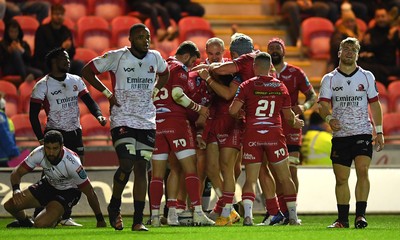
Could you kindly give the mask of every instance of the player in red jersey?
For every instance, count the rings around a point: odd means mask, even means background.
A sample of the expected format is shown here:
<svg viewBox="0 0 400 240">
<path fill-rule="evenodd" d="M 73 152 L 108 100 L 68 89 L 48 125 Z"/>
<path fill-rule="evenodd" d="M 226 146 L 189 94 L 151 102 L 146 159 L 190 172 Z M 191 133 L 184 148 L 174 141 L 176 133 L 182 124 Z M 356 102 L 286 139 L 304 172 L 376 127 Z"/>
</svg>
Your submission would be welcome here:
<svg viewBox="0 0 400 240">
<path fill-rule="evenodd" d="M 271 56 L 274 69 L 275 77 L 283 82 L 288 89 L 291 100 L 292 109 L 296 114 L 301 115 L 308 109 L 310 109 L 315 103 L 317 96 L 305 73 L 299 68 L 284 61 L 285 53 L 285 44 L 283 40 L 278 38 L 273 38 L 268 43 L 268 52 Z M 300 150 L 302 138 L 302 129 L 297 129 L 292 127 L 283 121 L 282 125 L 289 153 L 290 171 L 298 192 L 298 187 L 297 166 L 300 162 Z M 272 204 L 271 201 L 276 201 L 268 194 L 268 190 L 272 188 L 269 184 L 273 183 L 270 179 L 270 174 L 266 168 L 262 168 L 260 172 L 260 184 L 266 197 L 267 207 Z M 288 221 L 288 214 L 286 205 L 281 186 L 278 181 L 277 186 L 276 186 L 280 209 L 285 215 L 286 224 Z M 267 212 L 265 219 L 263 221 L 264 225 L 268 225 L 271 223 L 269 217 L 273 218 L 273 214 Z M 305 95 L 306 99 L 304 104 L 299 104 L 298 100 L 299 92 Z"/>
<path fill-rule="evenodd" d="M 217 95 L 213 105 L 215 109 L 215 115 L 210 128 L 211 130 L 208 135 L 207 144 L 208 142 L 207 151 L 207 174 L 210 178 L 212 182 L 219 199 L 210 216 L 216 217 L 216 225 L 229 225 L 240 220 L 240 215 L 233 210 L 233 201 L 236 181 L 235 168 L 240 163 L 241 135 L 241 120 L 233 119 L 229 114 L 229 107 L 234 96 L 242 79 L 240 75 L 230 76 L 231 72 L 227 73 L 217 70 L 221 68 L 231 68 L 232 65 L 236 72 L 235 62 L 230 61 L 219 64 L 211 65 L 208 71 L 204 70 L 200 72 L 200 76 L 204 79 Z M 251 38 L 242 34 L 236 34 L 232 39 L 230 46 L 231 56 L 234 57 L 246 55 L 253 52 L 253 42 Z M 245 69 L 249 72 L 243 75 L 253 74 L 253 70 Z M 225 75 L 229 76 L 219 77 L 215 79 L 217 75 Z M 222 174 L 222 179 L 219 175 Z"/>
<path fill-rule="evenodd" d="M 184 41 L 178 48 L 174 57 L 170 57 L 167 61 L 170 72 L 170 78 L 167 84 L 162 88 L 156 96 L 154 101 L 157 111 L 156 120 L 157 124 L 156 141 L 155 150 L 152 157 L 152 178 L 150 186 L 152 217 L 151 221 L 153 226 L 159 226 L 159 211 L 163 189 L 163 181 L 167 165 L 168 157 L 170 153 L 174 153 L 176 157 L 177 161 L 173 158 L 169 158 L 170 169 L 177 177 L 182 169 L 185 174 L 186 189 L 191 200 L 191 205 L 194 207 L 193 220 L 194 225 L 214 225 L 214 221 L 208 219 L 202 210 L 199 187 L 200 187 L 199 179 L 197 175 L 195 145 L 191 127 L 188 122 L 187 117 L 187 108 L 199 113 L 205 117 L 208 117 L 208 108 L 200 105 L 192 101 L 186 94 L 188 90 L 188 70 L 201 55 L 195 44 L 189 41 Z M 179 225 L 178 218 L 176 211 L 177 201 L 176 201 L 179 183 L 172 185 L 168 185 L 168 203 L 169 207 L 168 220 L 168 225 Z"/>
<path fill-rule="evenodd" d="M 252 205 L 255 199 L 255 188 L 263 160 L 264 153 L 276 174 L 277 178 L 283 186 L 285 196 L 289 196 L 294 200 L 287 203 L 290 210 L 290 224 L 295 225 L 299 225 L 296 208 L 296 189 L 290 174 L 288 160 L 288 153 L 283 133 L 280 112 L 282 111 L 283 115 L 289 124 L 295 128 L 300 128 L 304 126 L 304 122 L 298 118 L 290 108 L 290 97 L 287 89 L 283 83 L 269 75 L 271 64 L 271 56 L 267 53 L 262 52 L 257 54 L 254 60 L 254 69 L 255 77 L 245 81 L 240 85 L 235 98 L 230 107 L 229 112 L 233 117 L 246 119 L 245 130 L 243 136 L 243 162 L 246 167 L 246 180 L 242 190 L 242 197 L 245 213 L 243 225 L 248 226 L 253 225 Z"/>
<path fill-rule="evenodd" d="M 208 68 L 209 64 L 216 62 L 222 62 L 227 61 L 223 57 L 225 49 L 223 40 L 215 37 L 207 40 L 206 45 L 206 49 L 207 58 L 203 64 L 198 65 L 198 68 L 194 67 L 189 73 L 188 86 L 188 90 L 187 94 L 190 99 L 199 104 L 205 106 L 210 106 L 212 100 L 215 94 L 213 92 L 206 82 L 201 77 L 197 69 L 206 67 Z M 203 210 L 208 210 L 209 202 L 209 197 L 211 193 L 211 188 L 210 184 L 205 183 L 206 177 L 206 143 L 203 136 L 207 135 L 208 129 L 204 130 L 208 122 L 211 121 L 212 115 L 207 119 L 195 112 L 188 109 L 188 120 L 192 127 L 195 131 L 194 134 L 196 137 L 197 144 L 196 153 L 198 174 L 200 181 L 200 192 L 203 192 L 203 196 L 202 200 Z M 186 190 L 183 183 L 181 186 L 178 197 L 178 209 L 186 209 Z"/>
</svg>

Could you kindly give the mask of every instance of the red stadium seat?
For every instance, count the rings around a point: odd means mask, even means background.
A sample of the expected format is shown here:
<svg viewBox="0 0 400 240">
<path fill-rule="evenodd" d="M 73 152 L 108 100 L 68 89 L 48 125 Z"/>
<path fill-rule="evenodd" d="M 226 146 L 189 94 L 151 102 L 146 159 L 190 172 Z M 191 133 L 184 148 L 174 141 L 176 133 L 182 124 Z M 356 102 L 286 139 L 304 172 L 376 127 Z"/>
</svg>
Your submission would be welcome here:
<svg viewBox="0 0 400 240">
<path fill-rule="evenodd" d="M 390 100 L 390 109 L 392 112 L 396 112 L 400 113 L 400 81 L 393 81 L 392 83 L 391 81 L 388 87 L 388 93 Z"/>
<path fill-rule="evenodd" d="M 30 123 L 29 116 L 26 112 L 21 114 L 16 114 L 11 117 L 12 122 L 13 121 L 15 129 L 15 136 L 17 140 L 17 145 L 20 146 L 38 146 L 39 144 L 36 139 L 36 137 L 34 133 Z M 22 138 L 23 138 L 22 141 L 18 141 Z M 30 139 L 32 141 L 27 141 Z"/>
<path fill-rule="evenodd" d="M 111 44 L 111 35 L 109 23 L 103 18 L 98 16 L 84 16 L 79 19 L 77 23 L 78 39 L 79 45 L 82 47 L 89 48 L 95 51 L 100 55 L 105 49 L 110 48 Z"/>
<path fill-rule="evenodd" d="M 317 17 L 311 17 L 304 20 L 301 25 L 302 35 L 301 37 L 303 46 L 307 49 L 308 56 L 314 59 L 328 59 L 330 56 L 330 38 L 334 31 L 334 27 L 332 23 L 328 19 Z"/>
<path fill-rule="evenodd" d="M 31 16 L 14 16 L 13 18 L 19 23 L 24 33 L 24 39 L 29 45 L 33 55 L 34 49 L 34 45 L 35 33 L 40 24 L 39 23 L 37 19 Z"/>
<path fill-rule="evenodd" d="M 18 112 L 21 113 L 27 113 L 29 112 L 30 100 L 32 92 L 32 90 L 34 87 L 36 83 L 35 81 L 30 81 L 32 82 L 23 82 L 18 88 L 19 103 L 18 108 Z"/>
<path fill-rule="evenodd" d="M 121 16 L 125 14 L 125 0 L 89 0 L 89 5 L 90 11 L 93 15 L 102 17 L 108 21 L 110 22 L 115 18 L 119 16 Z"/>
<path fill-rule="evenodd" d="M 198 37 L 206 38 L 210 38 L 215 36 L 214 32 L 212 30 L 211 25 L 206 19 L 199 17 L 192 16 L 188 16 L 181 19 L 178 24 L 179 30 L 179 36 L 180 42 L 182 42 L 186 40 L 190 40 L 200 38 Z"/>
<path fill-rule="evenodd" d="M 367 25 L 362 19 L 356 18 L 356 22 L 359 29 L 362 33 L 365 33 L 367 31 L 368 27 Z M 337 27 L 342 23 L 342 19 L 338 19 L 335 23 L 335 27 Z"/>
<path fill-rule="evenodd" d="M 86 64 L 88 62 L 94 58 L 98 56 L 98 55 L 94 50 L 87 48 L 76 48 L 76 52 L 74 58 L 76 60 L 80 60 Z"/>
<path fill-rule="evenodd" d="M 400 117 L 400 113 L 387 113 L 383 115 L 383 131 L 385 135 L 385 136 L 389 136 L 400 135 L 400 120 L 399 122 Z M 390 141 L 385 141 L 388 142 Z M 397 140 L 396 143 L 398 142 Z"/>
<path fill-rule="evenodd" d="M 86 0 L 60 0 L 59 3 L 63 5 L 65 9 L 66 9 L 65 16 L 75 22 L 77 22 L 81 17 L 86 16 L 90 14 L 88 6 L 88 1 Z"/>
<path fill-rule="evenodd" d="M 165 58 L 169 57 L 169 53 L 173 51 L 175 52 L 177 48 L 179 45 L 179 40 L 180 39 L 176 38 L 171 41 L 164 41 L 160 42 L 157 40 L 157 36 L 154 27 L 152 26 L 150 18 L 146 19 L 145 24 L 149 29 L 151 34 L 151 40 L 154 45 L 154 48 L 160 52 L 163 58 Z M 170 23 L 172 27 L 177 27 L 177 26 L 176 22 L 172 19 L 170 19 Z M 165 28 L 165 27 L 160 17 L 159 18 L 160 26 L 161 28 Z"/>
<path fill-rule="evenodd" d="M 88 140 L 84 140 L 84 145 L 87 146 L 108 146 L 112 145 L 110 130 L 110 124 L 108 120 L 106 126 L 101 126 L 97 120 L 93 115 L 89 114 L 86 114 L 82 116 L 81 115 L 82 134 L 84 138 L 87 137 L 96 137 L 103 138 L 100 140 L 93 140 L 95 139 Z"/>
<path fill-rule="evenodd" d="M 7 81 L 1 80 L 0 81 L 0 94 L 4 94 L 4 97 L 6 101 L 6 109 L 5 111 L 7 116 L 12 116 L 18 113 L 18 98 L 17 89 L 15 85 Z"/>
<path fill-rule="evenodd" d="M 376 85 L 379 93 L 379 99 L 382 106 L 382 112 L 385 113 L 389 112 L 390 108 L 390 102 L 388 93 L 386 88 L 384 84 L 380 82 L 376 81 Z"/>
<path fill-rule="evenodd" d="M 114 46 L 120 48 L 126 46 L 131 46 L 131 45 L 128 38 L 129 36 L 129 31 L 131 27 L 131 26 L 137 23 L 141 23 L 141 20 L 135 17 L 131 16 L 116 16 L 111 22 L 112 44 Z"/>
</svg>

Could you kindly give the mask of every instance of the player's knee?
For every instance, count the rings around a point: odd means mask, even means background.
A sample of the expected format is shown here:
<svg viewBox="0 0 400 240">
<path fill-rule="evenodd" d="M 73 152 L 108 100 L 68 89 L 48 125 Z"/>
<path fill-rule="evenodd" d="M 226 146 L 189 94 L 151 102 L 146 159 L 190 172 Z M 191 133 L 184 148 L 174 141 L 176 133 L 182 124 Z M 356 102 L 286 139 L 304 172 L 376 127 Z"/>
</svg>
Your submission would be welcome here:
<svg viewBox="0 0 400 240">
<path fill-rule="evenodd" d="M 140 150 L 140 156 L 142 156 L 145 160 L 150 161 L 152 156 L 152 151 L 146 150 Z"/>
<path fill-rule="evenodd" d="M 13 201 L 13 199 L 9 199 L 4 205 L 5 210 L 10 213 L 15 207 Z"/>
<path fill-rule="evenodd" d="M 120 184 L 125 185 L 126 185 L 126 184 L 129 180 L 129 179 L 131 172 L 126 172 L 124 171 L 120 168 L 118 168 L 114 175 L 114 181 Z"/>
</svg>

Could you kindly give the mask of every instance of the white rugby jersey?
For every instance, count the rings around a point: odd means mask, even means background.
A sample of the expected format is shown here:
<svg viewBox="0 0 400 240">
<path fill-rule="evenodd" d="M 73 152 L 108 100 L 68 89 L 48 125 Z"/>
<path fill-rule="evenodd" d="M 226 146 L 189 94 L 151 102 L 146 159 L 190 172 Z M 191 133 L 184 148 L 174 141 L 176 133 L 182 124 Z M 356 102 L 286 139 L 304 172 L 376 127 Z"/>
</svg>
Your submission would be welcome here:
<svg viewBox="0 0 400 240">
<path fill-rule="evenodd" d="M 86 86 L 82 79 L 79 76 L 67 73 L 66 77 L 64 81 L 59 81 L 47 75 L 37 82 L 32 92 L 31 101 L 42 104 L 47 114 L 47 122 L 46 129 L 55 129 L 67 131 L 72 131 L 81 128 L 80 121 L 80 113 L 78 103 L 78 97 L 88 93 Z"/>
<path fill-rule="evenodd" d="M 368 103 L 378 101 L 379 99 L 374 77 L 372 73 L 361 68 L 360 66 L 355 71 L 349 75 L 341 72 L 338 68 L 325 75 L 321 81 L 321 85 L 319 95 L 319 101 L 326 101 L 332 103 L 332 116 L 340 121 L 341 126 L 341 130 L 332 133 L 334 137 L 341 137 L 364 134 L 372 134 L 372 126 L 368 110 Z"/>
<path fill-rule="evenodd" d="M 114 106 L 111 111 L 110 121 L 111 129 L 116 127 L 125 126 L 138 129 L 156 129 L 155 121 L 156 111 L 152 98 L 152 94 L 156 81 L 156 73 L 164 73 L 167 69 L 167 64 L 158 51 L 154 50 L 149 50 L 146 56 L 142 59 L 138 59 L 126 47 L 120 49 L 108 52 L 103 55 L 92 60 L 90 67 L 96 74 L 108 71 L 110 72 L 113 87 L 112 91 L 121 107 Z"/>
<path fill-rule="evenodd" d="M 80 158 L 77 154 L 65 147 L 63 147 L 62 152 L 62 159 L 57 165 L 53 165 L 49 162 L 45 156 L 44 150 L 44 146 L 42 145 L 32 151 L 28 157 L 24 161 L 22 166 L 26 168 L 28 171 L 32 171 L 35 167 L 39 166 L 43 168 L 44 175 L 52 186 L 59 190 L 64 190 L 72 188 L 77 188 L 77 186 L 85 184 L 89 182 L 89 180 L 85 171 L 81 164 Z"/>
</svg>

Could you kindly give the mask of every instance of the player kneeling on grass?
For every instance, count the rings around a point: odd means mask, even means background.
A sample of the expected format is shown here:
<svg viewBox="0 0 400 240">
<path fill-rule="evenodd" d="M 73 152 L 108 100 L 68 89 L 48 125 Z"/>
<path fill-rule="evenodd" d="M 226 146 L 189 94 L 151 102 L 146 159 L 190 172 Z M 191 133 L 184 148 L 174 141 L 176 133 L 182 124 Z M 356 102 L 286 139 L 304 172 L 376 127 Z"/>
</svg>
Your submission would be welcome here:
<svg viewBox="0 0 400 240">
<path fill-rule="evenodd" d="M 40 228 L 51 227 L 55 227 L 66 209 L 70 206 L 76 205 L 82 192 L 86 195 L 89 204 L 95 214 L 97 221 L 97 227 L 106 227 L 106 226 L 97 196 L 81 164 L 79 156 L 74 152 L 63 146 L 63 138 L 60 132 L 52 130 L 45 134 L 44 139 L 44 144 L 34 149 L 26 159 L 12 171 L 10 179 L 13 190 L 13 197 L 4 204 L 4 208 L 18 220 L 7 225 L 7 227 L 36 227 Z M 43 167 L 45 176 L 36 183 L 21 191 L 19 186 L 21 181 L 22 176 L 33 170 L 37 166 Z M 25 213 L 24 209 L 36 208 L 41 206 L 45 208 L 33 220 Z"/>
</svg>

